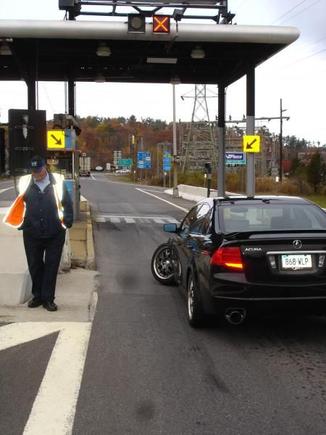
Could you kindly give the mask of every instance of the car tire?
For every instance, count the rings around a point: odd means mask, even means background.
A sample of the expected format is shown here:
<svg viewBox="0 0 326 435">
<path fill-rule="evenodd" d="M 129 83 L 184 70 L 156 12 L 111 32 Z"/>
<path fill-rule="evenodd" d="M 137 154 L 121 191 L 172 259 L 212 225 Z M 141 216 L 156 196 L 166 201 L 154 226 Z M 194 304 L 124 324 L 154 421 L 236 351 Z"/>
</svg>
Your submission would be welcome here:
<svg viewBox="0 0 326 435">
<path fill-rule="evenodd" d="M 151 270 L 153 275 L 156 280 L 162 284 L 167 285 L 176 285 L 176 278 L 175 267 L 173 263 L 173 256 L 171 252 L 171 247 L 169 243 L 164 243 L 159 246 L 155 251 L 152 257 L 151 264 Z"/>
<path fill-rule="evenodd" d="M 193 272 L 190 272 L 188 277 L 187 284 L 187 295 L 186 293 L 187 301 L 187 316 L 189 324 L 194 328 L 198 328 L 204 326 L 205 322 L 205 314 L 200 295 L 199 289 L 194 276 Z"/>
</svg>

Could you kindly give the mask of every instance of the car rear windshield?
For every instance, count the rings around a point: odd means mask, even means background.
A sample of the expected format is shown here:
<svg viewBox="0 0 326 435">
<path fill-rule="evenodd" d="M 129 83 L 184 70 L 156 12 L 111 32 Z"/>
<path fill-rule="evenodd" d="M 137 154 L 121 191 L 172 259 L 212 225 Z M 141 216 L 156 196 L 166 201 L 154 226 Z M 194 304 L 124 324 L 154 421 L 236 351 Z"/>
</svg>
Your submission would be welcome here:
<svg viewBox="0 0 326 435">
<path fill-rule="evenodd" d="M 274 231 L 280 230 L 284 231 L 295 230 L 326 230 L 326 213 L 318 207 L 310 204 L 299 204 L 259 203 L 257 204 L 249 204 L 241 205 L 229 204 L 220 206 L 218 215 L 220 226 L 217 222 L 216 228 L 220 227 L 223 232 L 263 231 Z"/>
</svg>

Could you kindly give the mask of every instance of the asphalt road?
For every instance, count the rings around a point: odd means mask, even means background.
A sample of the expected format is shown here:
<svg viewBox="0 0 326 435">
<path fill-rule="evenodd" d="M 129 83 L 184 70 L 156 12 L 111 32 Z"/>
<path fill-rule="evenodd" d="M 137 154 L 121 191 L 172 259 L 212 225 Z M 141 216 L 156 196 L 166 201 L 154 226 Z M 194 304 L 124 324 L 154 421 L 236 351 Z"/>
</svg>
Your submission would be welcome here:
<svg viewBox="0 0 326 435">
<path fill-rule="evenodd" d="M 151 255 L 158 244 L 166 239 L 159 223 L 147 218 L 155 216 L 180 219 L 184 214 L 180 209 L 138 190 L 132 185 L 108 181 L 103 174 L 96 176 L 96 180 L 82 180 L 83 194 L 91 201 L 94 217 L 101 217 L 95 225 L 96 259 L 101 274 L 98 307 L 93 327 L 77 409 L 74 428 L 74 434 L 303 434 L 324 434 L 326 425 L 326 346 L 325 342 L 326 320 L 318 318 L 290 319 L 282 318 L 249 320 L 245 325 L 236 328 L 214 325 L 209 329 L 193 330 L 187 325 L 185 300 L 179 288 L 161 286 L 151 277 L 150 266 Z M 169 201 L 175 202 L 155 188 L 142 188 Z M 177 200 L 178 205 L 187 208 L 191 203 Z M 128 215 L 135 221 L 127 224 Z"/>
<path fill-rule="evenodd" d="M 6 207 L 10 205 L 12 201 L 15 197 L 15 193 L 14 184 L 13 180 L 9 179 L 5 180 L 0 180 L 0 207 Z"/>
<path fill-rule="evenodd" d="M 181 219 L 185 212 L 169 203 L 185 209 L 191 206 L 190 202 L 171 198 L 159 188 L 132 185 L 116 182 L 114 177 L 108 180 L 104 174 L 96 174 L 94 179 L 81 179 L 82 193 L 92 204 L 97 265 L 100 273 L 99 299 L 88 349 L 85 367 L 77 404 L 73 433 L 77 435 L 129 434 L 208 435 L 215 434 L 314 435 L 325 434 L 326 420 L 326 319 L 313 317 L 295 318 L 250 319 L 240 327 L 221 326 L 216 323 L 203 330 L 194 330 L 187 325 L 185 298 L 179 288 L 161 286 L 150 274 L 150 260 L 154 249 L 168 237 L 162 231 L 162 223 Z M 48 370 L 50 358 L 55 365 L 58 352 L 50 357 L 59 333 L 39 332 L 39 339 L 26 343 L 16 335 L 17 346 L 5 347 L 0 352 L 0 433 L 7 435 L 20 435 L 23 431 L 40 384 Z M 12 183 L 0 181 L 0 206 L 4 207 L 14 196 L 13 188 L 6 190 Z M 46 433 L 47 420 L 40 424 L 36 419 L 37 435 Z M 71 367 L 66 363 L 63 374 L 69 378 Z M 53 410 L 63 406 L 62 402 L 54 402 Z M 61 368 L 55 372 L 58 380 L 62 378 Z M 152 195 L 157 196 L 169 202 L 164 202 Z M 54 377 L 51 387 L 57 382 Z"/>
</svg>

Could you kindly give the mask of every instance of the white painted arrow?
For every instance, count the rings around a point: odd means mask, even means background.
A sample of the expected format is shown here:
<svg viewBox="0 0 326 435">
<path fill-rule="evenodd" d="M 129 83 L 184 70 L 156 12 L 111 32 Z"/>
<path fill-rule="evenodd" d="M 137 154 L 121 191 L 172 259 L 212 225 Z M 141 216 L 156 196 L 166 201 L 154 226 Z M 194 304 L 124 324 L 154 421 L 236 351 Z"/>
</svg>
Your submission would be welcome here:
<svg viewBox="0 0 326 435">
<path fill-rule="evenodd" d="M 59 322 L 48 323 L 42 322 L 33 322 L 29 323 L 17 323 L 0 327 L 0 351 L 15 346 L 37 339 L 55 332 L 60 331 L 54 347 L 43 379 L 24 430 L 24 435 L 41 435 L 45 434 L 58 435 L 71 434 L 84 366 L 91 329 L 91 323 Z"/>
</svg>

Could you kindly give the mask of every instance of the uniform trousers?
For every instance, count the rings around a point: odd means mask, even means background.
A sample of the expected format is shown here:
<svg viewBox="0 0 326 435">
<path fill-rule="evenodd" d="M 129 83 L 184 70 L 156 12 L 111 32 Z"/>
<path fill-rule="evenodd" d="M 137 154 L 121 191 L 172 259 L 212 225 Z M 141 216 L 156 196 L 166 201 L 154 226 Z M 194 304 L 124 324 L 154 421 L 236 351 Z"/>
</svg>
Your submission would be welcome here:
<svg viewBox="0 0 326 435">
<path fill-rule="evenodd" d="M 28 266 L 32 281 L 32 289 L 33 297 L 43 302 L 53 302 L 55 297 L 55 290 L 58 270 L 60 263 L 63 247 L 65 240 L 65 231 L 60 231 L 56 236 L 45 238 L 36 238 L 23 230 L 23 237 Z"/>
</svg>

